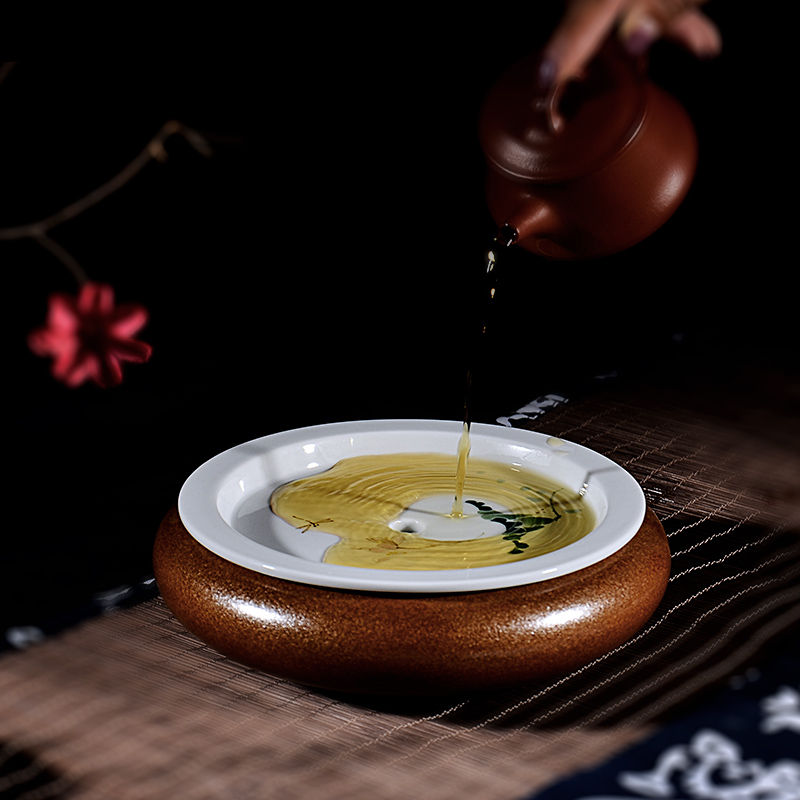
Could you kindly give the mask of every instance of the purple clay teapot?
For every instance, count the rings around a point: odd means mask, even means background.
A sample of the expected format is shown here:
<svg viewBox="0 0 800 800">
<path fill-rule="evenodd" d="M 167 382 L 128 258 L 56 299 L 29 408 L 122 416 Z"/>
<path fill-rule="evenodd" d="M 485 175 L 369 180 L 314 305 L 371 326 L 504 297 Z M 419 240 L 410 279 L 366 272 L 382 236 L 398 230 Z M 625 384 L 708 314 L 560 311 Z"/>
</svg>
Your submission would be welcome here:
<svg viewBox="0 0 800 800">
<path fill-rule="evenodd" d="M 490 213 L 502 231 L 499 237 L 552 260 L 595 258 L 619 252 L 646 238 L 663 224 L 681 203 L 693 179 L 697 160 L 697 139 L 688 114 L 672 97 L 647 80 L 642 63 L 634 61 L 610 40 L 579 78 L 561 83 L 545 94 L 537 90 L 535 53 L 510 69 L 487 94 L 479 119 L 479 139 L 488 163 L 487 200 Z"/>
</svg>

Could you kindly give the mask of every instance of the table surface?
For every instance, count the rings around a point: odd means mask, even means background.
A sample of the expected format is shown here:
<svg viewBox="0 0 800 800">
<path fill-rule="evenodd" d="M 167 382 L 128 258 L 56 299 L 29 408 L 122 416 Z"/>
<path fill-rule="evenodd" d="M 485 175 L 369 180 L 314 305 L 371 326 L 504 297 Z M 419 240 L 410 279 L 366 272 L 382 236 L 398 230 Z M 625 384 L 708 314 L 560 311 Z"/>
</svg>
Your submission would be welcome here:
<svg viewBox="0 0 800 800">
<path fill-rule="evenodd" d="M 8 746 L 30 755 L 43 783 L 73 787 L 75 797 L 312 798 L 519 798 L 623 752 L 705 697 L 715 686 L 755 664 L 796 629 L 800 620 L 800 500 L 796 478 L 800 472 L 797 427 L 785 402 L 799 387 L 782 383 L 779 402 L 762 394 L 770 381 L 703 392 L 695 375 L 686 387 L 670 380 L 661 385 L 613 385 L 578 398 L 540 404 L 551 408 L 540 414 L 533 404 L 504 421 L 588 445 L 621 464 L 637 478 L 668 534 L 674 564 L 666 596 L 648 625 L 627 643 L 575 672 L 546 681 L 490 693 L 416 700 L 371 699 L 310 690 L 238 665 L 205 646 L 175 620 L 159 597 L 108 613 L 0 660 L 0 734 Z"/>
</svg>

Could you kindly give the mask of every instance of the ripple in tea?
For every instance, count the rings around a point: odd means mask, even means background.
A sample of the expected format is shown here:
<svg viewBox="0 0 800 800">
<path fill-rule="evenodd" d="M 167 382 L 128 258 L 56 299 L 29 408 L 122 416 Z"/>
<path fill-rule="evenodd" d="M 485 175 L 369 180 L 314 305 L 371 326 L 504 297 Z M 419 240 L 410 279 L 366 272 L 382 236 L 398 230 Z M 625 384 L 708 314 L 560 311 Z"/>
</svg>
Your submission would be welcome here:
<svg viewBox="0 0 800 800">
<path fill-rule="evenodd" d="M 271 496 L 272 511 L 297 528 L 299 537 L 310 528 L 339 536 L 339 541 L 326 550 L 325 563 L 396 570 L 450 570 L 510 563 L 555 551 L 582 538 L 595 527 L 595 514 L 579 494 L 518 465 L 471 458 L 463 483 L 463 503 L 460 514 L 452 500 L 457 468 L 451 456 L 429 453 L 404 453 L 355 457 L 342 460 L 328 470 L 281 486 Z"/>
</svg>

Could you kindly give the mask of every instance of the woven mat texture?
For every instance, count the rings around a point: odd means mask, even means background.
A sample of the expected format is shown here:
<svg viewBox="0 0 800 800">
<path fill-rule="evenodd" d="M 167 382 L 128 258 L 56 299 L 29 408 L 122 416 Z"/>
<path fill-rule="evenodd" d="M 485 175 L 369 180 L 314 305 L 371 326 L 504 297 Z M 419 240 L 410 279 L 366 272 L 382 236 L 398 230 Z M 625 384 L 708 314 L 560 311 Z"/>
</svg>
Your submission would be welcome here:
<svg viewBox="0 0 800 800">
<path fill-rule="evenodd" d="M 420 700 L 365 700 L 317 692 L 252 671 L 217 654 L 181 627 L 159 598 L 91 621 L 54 638 L 0 660 L 0 740 L 50 777 L 28 791 L 10 794 L 23 779 L 5 776 L 7 796 L 80 798 L 84 800 L 175 798 L 210 800 L 260 798 L 347 799 L 506 800 L 523 797 L 573 772 L 600 763 L 655 730 L 662 721 L 754 659 L 800 620 L 800 459 L 796 438 L 775 409 L 693 400 L 661 390 L 607 392 L 561 406 L 536 419 L 517 418 L 513 423 L 584 444 L 619 462 L 642 483 L 648 502 L 665 525 L 673 555 L 672 576 L 663 602 L 644 630 L 615 651 L 559 679 L 481 695 Z"/>
</svg>

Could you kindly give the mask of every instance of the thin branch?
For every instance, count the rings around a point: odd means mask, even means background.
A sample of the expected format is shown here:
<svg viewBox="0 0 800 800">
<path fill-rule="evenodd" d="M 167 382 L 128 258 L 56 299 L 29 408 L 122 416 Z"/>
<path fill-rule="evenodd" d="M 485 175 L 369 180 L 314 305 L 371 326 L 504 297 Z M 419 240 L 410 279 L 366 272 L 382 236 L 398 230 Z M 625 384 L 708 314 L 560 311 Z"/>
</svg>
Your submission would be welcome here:
<svg viewBox="0 0 800 800">
<path fill-rule="evenodd" d="M 81 199 L 72 203 L 61 210 L 41 220 L 17 226 L 0 229 L 0 240 L 10 240 L 30 237 L 44 244 L 42 237 L 45 232 L 60 224 L 73 218 L 106 198 L 124 186 L 152 160 L 164 161 L 166 157 L 165 141 L 174 134 L 181 134 L 192 147 L 205 156 L 210 155 L 211 150 L 207 140 L 200 134 L 176 121 L 166 122 L 157 134 L 135 158 L 116 176 Z"/>
<path fill-rule="evenodd" d="M 15 66 L 17 62 L 3 62 L 0 66 L 0 83 L 2 83 Z"/>
<path fill-rule="evenodd" d="M 88 276 L 84 270 L 74 257 L 64 248 L 48 236 L 43 232 L 32 236 L 34 240 L 47 250 L 63 263 L 72 273 L 78 284 L 83 284 L 88 280 Z"/>
</svg>

